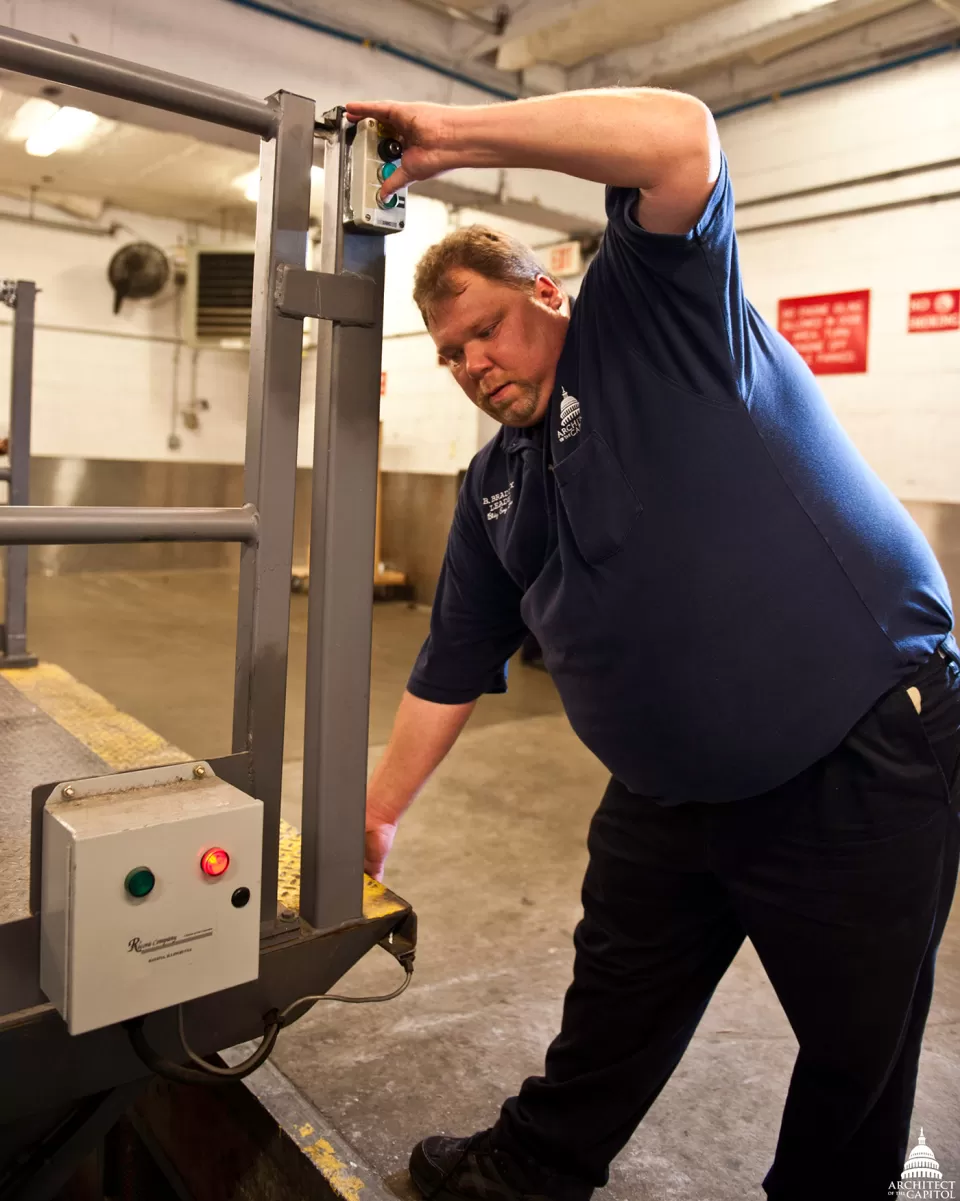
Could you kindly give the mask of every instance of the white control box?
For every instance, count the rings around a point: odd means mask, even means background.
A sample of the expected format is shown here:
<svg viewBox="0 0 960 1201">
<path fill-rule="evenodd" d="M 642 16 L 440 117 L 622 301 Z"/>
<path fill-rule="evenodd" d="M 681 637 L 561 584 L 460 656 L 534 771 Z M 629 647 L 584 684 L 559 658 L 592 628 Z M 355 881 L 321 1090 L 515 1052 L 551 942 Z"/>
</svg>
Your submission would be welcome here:
<svg viewBox="0 0 960 1201">
<path fill-rule="evenodd" d="M 399 156 L 390 158 L 386 149 L 393 140 L 389 131 L 371 117 L 357 122 L 355 137 L 350 150 L 347 219 L 359 230 L 367 229 L 383 233 L 399 231 L 405 226 L 407 189 L 403 188 L 383 202 L 379 198 L 379 190 L 384 180 L 395 168 Z"/>
<path fill-rule="evenodd" d="M 80 1034 L 258 978 L 263 804 L 215 776 L 208 763 L 187 763 L 59 785 L 45 804 L 42 829 L 41 988 L 63 1017 L 71 1034 Z"/>
</svg>

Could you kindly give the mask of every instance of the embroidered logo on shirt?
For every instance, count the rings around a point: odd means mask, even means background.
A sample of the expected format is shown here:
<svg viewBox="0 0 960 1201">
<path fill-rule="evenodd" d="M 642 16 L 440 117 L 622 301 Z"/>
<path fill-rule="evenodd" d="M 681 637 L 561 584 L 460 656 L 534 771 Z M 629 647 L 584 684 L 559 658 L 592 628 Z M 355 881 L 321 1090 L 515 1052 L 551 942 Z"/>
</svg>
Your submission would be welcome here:
<svg viewBox="0 0 960 1201">
<path fill-rule="evenodd" d="M 486 516 L 488 521 L 498 520 L 512 507 L 514 498 L 513 494 L 514 484 L 512 480 L 508 487 L 504 490 L 489 496 L 482 497 L 482 503 L 486 511 Z"/>
<path fill-rule="evenodd" d="M 579 401 L 576 397 L 567 393 L 566 389 L 561 386 L 562 397 L 560 411 L 560 426 L 557 437 L 559 442 L 563 442 L 578 434 L 581 428 L 581 414 Z"/>
</svg>

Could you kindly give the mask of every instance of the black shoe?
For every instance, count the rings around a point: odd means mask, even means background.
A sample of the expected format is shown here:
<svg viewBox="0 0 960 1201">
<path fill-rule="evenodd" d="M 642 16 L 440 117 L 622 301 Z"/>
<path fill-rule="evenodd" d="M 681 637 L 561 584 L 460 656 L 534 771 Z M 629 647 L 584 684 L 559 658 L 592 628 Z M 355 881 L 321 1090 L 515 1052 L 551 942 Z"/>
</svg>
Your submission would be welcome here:
<svg viewBox="0 0 960 1201">
<path fill-rule="evenodd" d="M 566 1188 L 549 1171 L 537 1169 L 534 1165 L 522 1165 L 512 1156 L 494 1146 L 489 1129 L 467 1138 L 436 1136 L 425 1139 L 414 1148 L 410 1162 L 410 1174 L 414 1184 L 426 1201 L 461 1201 L 479 1199 L 483 1201 L 568 1201 L 569 1181 Z M 589 1198 L 590 1188 L 585 1188 L 584 1195 Z"/>
</svg>

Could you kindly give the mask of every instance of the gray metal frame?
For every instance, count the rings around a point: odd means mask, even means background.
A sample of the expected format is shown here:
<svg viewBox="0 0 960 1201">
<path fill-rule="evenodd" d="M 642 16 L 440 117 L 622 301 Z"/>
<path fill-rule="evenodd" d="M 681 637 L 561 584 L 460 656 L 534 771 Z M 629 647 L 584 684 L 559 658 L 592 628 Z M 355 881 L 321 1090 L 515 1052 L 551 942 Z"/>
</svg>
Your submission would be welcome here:
<svg viewBox="0 0 960 1201">
<path fill-rule="evenodd" d="M 402 901 L 376 918 L 363 918 L 362 876 L 384 256 L 383 237 L 345 228 L 343 194 L 352 131 L 339 112 L 317 127 L 313 101 L 284 91 L 263 102 L 69 46 L 0 28 L 0 66 L 256 133 L 261 143 L 245 474 L 245 505 L 231 509 L 44 508 L 19 504 L 0 513 L 0 545 L 199 540 L 241 542 L 241 557 L 232 756 L 217 762 L 265 805 L 260 980 L 188 1005 L 198 1046 L 221 1047 L 255 1035 L 266 1011 L 327 987 L 367 948 L 412 918 Z M 279 827 L 303 318 L 321 317 L 318 353 L 312 576 L 309 616 L 301 893 L 304 920 L 277 920 Z M 69 1042 L 37 994 L 35 916 L 0 927 L 0 979 L 13 1007 L 0 1005 L 4 1058 L 25 1089 L 37 1022 L 45 1026 L 45 1048 L 68 1049 L 76 1071 L 37 1081 L 35 1103 L 46 1093 L 79 1095 L 94 1083 L 134 1078 L 138 1066 L 120 1030 L 112 1028 Z M 313 144 L 318 133 L 327 140 L 322 272 L 305 270 Z M 151 1017 L 160 1039 L 169 1038 L 169 1017 Z"/>
<path fill-rule="evenodd" d="M 326 144 L 321 269 L 328 274 L 351 273 L 375 281 L 377 302 L 373 321 L 364 327 L 335 324 L 320 329 L 318 349 L 308 619 L 301 870 L 301 912 L 313 926 L 326 927 L 357 917 L 362 911 L 364 819 L 367 765 L 372 611 L 385 240 L 382 234 L 344 231 L 344 210 L 350 129 L 339 110 L 329 118 L 336 135 Z"/>
<path fill-rule="evenodd" d="M 252 751 L 254 793 L 265 805 L 262 871 L 262 921 L 275 922 L 289 619 L 303 337 L 303 319 L 282 314 L 277 307 L 275 293 L 279 268 L 284 264 L 304 267 L 307 247 L 315 108 L 314 102 L 285 92 L 271 98 L 279 117 L 275 137 L 261 143 L 260 184 L 255 250 L 244 498 L 260 513 L 260 539 L 245 546 L 241 554 L 233 734 L 233 751 Z"/>
<path fill-rule="evenodd" d="M 13 310 L 9 431 L 8 436 L 9 467 L 0 478 L 6 478 L 9 487 L 8 505 L 25 506 L 29 499 L 29 483 L 36 285 L 31 281 L 4 281 L 0 288 L 0 300 Z M 26 545 L 8 544 L 6 552 L 4 590 L 4 610 L 0 667 L 28 667 L 36 665 L 37 660 L 28 653 L 26 642 L 26 617 L 28 553 Z"/>
</svg>

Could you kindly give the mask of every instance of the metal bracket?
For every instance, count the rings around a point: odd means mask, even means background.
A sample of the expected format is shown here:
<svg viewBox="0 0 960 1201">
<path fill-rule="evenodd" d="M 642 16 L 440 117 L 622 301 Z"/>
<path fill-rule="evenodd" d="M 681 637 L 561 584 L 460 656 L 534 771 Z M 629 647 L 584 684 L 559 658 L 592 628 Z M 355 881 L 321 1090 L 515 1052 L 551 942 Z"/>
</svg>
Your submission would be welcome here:
<svg viewBox="0 0 960 1201">
<path fill-rule="evenodd" d="M 310 271 L 290 264 L 280 264 L 277 271 L 275 301 L 278 311 L 285 316 L 299 318 L 313 317 L 332 321 L 342 325 L 373 326 L 377 317 L 377 289 L 373 280 L 365 276 Z"/>
<path fill-rule="evenodd" d="M 343 106 L 335 106 L 324 113 L 316 122 L 316 127 L 328 132 L 336 132 L 340 129 L 345 109 Z"/>
</svg>

